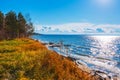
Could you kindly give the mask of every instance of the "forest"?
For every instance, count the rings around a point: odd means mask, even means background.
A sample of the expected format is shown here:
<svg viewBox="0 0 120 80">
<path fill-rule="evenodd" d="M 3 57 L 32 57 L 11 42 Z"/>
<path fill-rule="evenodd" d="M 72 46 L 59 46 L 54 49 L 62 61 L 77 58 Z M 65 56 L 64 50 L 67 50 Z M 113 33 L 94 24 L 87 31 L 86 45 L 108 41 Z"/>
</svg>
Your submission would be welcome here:
<svg viewBox="0 0 120 80">
<path fill-rule="evenodd" d="M 20 11 L 17 15 L 14 11 L 10 11 L 6 14 L 5 14 L 0 11 L 0 40 L 7 40 L 17 38 L 30 37 L 28 36 L 32 35 L 33 31 L 34 31 L 33 24 L 31 21 L 31 19 L 29 15 L 25 18 L 21 12 Z"/>
</svg>

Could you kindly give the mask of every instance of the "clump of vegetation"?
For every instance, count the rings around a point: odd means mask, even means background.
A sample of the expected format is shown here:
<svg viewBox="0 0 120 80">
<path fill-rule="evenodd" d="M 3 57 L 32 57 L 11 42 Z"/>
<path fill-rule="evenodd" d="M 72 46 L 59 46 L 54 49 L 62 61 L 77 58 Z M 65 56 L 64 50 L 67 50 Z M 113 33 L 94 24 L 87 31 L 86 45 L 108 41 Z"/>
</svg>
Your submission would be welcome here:
<svg viewBox="0 0 120 80">
<path fill-rule="evenodd" d="M 26 37 L 30 36 L 33 32 L 34 30 L 33 25 L 29 16 L 26 17 L 26 20 L 20 11 L 17 15 L 14 11 L 11 11 L 6 14 L 5 14 L 0 11 L 0 40 L 11 39 L 17 38 Z"/>
<path fill-rule="evenodd" d="M 85 72 L 84 72 L 78 68 L 76 64 L 69 59 L 66 58 L 58 54 L 56 54 L 56 52 L 48 50 L 46 47 L 37 41 L 35 41 L 31 39 L 27 39 L 21 38 L 23 39 L 17 39 L 6 41 L 8 40 L 1 41 L 0 44 L 0 80 L 6 80 L 4 79 L 13 80 L 99 80 L 98 78 L 91 75 Z"/>
</svg>

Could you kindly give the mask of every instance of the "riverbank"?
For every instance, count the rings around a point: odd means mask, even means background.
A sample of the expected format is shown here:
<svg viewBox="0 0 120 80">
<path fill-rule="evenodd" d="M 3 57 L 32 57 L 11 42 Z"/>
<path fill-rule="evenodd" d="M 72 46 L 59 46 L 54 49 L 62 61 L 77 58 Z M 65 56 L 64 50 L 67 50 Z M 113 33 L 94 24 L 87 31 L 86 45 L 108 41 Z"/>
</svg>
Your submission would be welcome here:
<svg viewBox="0 0 120 80">
<path fill-rule="evenodd" d="M 39 80 L 99 80 L 101 79 L 100 76 L 91 74 L 89 68 L 85 67 L 86 66 L 82 64 L 78 66 L 76 63 L 71 60 L 71 58 L 64 57 L 60 55 L 53 51 L 49 50 L 41 43 L 37 41 L 31 39 L 27 39 L 23 38 L 21 39 L 17 39 L 6 41 L 0 41 L 0 80 L 6 80 L 4 79 L 13 80 L 32 80 L 30 79 Z"/>
</svg>

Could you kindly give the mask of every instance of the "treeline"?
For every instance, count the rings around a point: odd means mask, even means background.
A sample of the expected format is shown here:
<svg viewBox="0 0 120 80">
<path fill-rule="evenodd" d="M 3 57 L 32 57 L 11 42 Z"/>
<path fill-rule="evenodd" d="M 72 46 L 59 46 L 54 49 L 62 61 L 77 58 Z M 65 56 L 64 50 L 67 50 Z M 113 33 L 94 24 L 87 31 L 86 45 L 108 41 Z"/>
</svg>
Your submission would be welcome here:
<svg viewBox="0 0 120 80">
<path fill-rule="evenodd" d="M 28 37 L 32 34 L 34 30 L 33 25 L 29 16 L 28 16 L 26 21 L 25 17 L 22 15 L 23 14 L 19 12 L 17 15 L 14 11 L 11 11 L 6 14 L 5 14 L 0 11 L 0 40 L 8 39 L 6 40 L 11 39 L 24 37 Z"/>
</svg>

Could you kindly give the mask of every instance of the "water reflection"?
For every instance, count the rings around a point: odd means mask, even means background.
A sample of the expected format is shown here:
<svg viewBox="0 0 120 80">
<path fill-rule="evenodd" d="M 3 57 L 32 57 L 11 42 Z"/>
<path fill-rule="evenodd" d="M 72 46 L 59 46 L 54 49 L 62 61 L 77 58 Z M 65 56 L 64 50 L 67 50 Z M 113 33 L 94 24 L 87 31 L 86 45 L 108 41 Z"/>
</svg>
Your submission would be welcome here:
<svg viewBox="0 0 120 80">
<path fill-rule="evenodd" d="M 116 55 L 116 51 L 118 50 L 117 46 L 115 44 L 115 40 L 119 37 L 115 36 L 92 36 L 91 38 L 95 41 L 91 43 L 92 45 L 96 46 L 96 48 L 92 48 L 91 46 L 91 51 L 92 55 L 97 56 L 95 57 L 109 58 L 111 59 L 112 58 Z"/>
<path fill-rule="evenodd" d="M 120 47 L 117 46 L 120 44 L 120 42 L 117 40 L 120 40 L 119 36 L 91 36 L 91 38 L 93 41 L 92 40 L 91 45 L 96 47 L 97 48 L 91 47 L 91 48 L 90 50 L 92 54 L 96 59 L 95 59 L 93 64 L 96 65 L 94 68 L 93 66 L 94 70 L 97 65 L 97 68 L 96 69 L 100 70 L 101 72 L 101 70 L 109 72 L 107 73 L 112 76 L 111 74 L 115 74 L 119 76 L 120 76 L 120 56 L 118 51 L 120 51 Z"/>
</svg>

